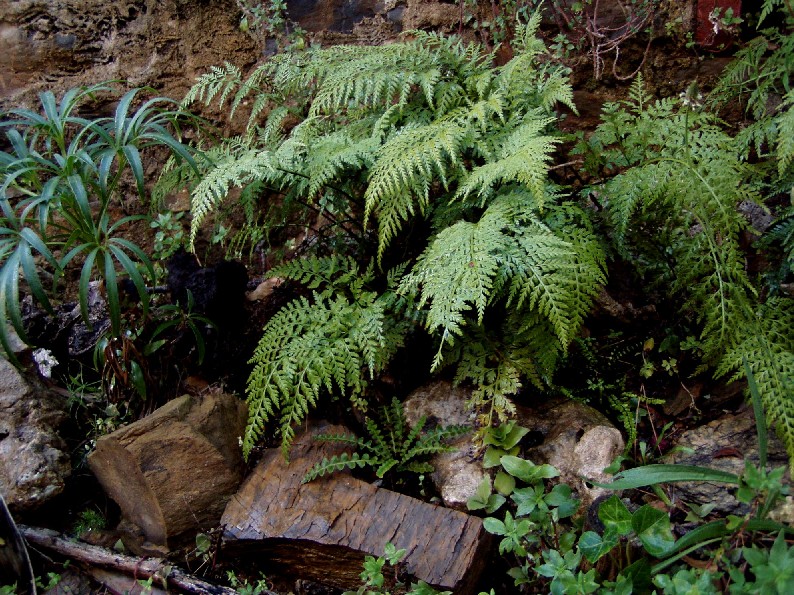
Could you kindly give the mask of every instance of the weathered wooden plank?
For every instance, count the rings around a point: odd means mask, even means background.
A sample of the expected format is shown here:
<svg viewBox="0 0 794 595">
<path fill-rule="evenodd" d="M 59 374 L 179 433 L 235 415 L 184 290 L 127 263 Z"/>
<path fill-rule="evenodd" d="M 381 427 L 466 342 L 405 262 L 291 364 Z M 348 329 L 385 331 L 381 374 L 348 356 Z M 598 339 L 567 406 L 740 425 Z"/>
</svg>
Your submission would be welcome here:
<svg viewBox="0 0 794 595">
<path fill-rule="evenodd" d="M 382 555 L 387 542 L 408 550 L 404 562 L 408 573 L 433 585 L 459 593 L 468 593 L 482 568 L 489 539 L 480 519 L 457 511 L 436 506 L 360 481 L 347 474 L 335 474 L 304 485 L 301 481 L 307 470 L 323 457 L 342 452 L 343 447 L 314 441 L 310 438 L 317 433 L 344 432 L 344 428 L 325 425 L 313 428 L 293 445 L 290 464 L 286 463 L 277 449 L 268 452 L 227 506 L 223 519 L 226 552 L 265 552 L 270 563 L 295 575 L 342 588 L 358 585 L 364 555 Z"/>
</svg>

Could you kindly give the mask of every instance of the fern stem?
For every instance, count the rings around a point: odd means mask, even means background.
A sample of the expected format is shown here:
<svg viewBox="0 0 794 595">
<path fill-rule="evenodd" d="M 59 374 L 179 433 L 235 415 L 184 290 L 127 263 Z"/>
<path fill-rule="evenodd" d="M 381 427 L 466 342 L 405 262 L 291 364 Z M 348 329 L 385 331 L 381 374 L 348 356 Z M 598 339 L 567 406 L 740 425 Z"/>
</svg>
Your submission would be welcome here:
<svg viewBox="0 0 794 595">
<path fill-rule="evenodd" d="M 357 198 L 338 186 L 326 183 L 325 186 L 342 194 L 351 202 L 357 206 L 361 207 L 365 206 L 363 200 Z M 278 170 L 288 174 L 293 175 L 307 179 L 310 179 L 310 176 L 306 174 L 281 167 L 277 167 Z"/>
</svg>

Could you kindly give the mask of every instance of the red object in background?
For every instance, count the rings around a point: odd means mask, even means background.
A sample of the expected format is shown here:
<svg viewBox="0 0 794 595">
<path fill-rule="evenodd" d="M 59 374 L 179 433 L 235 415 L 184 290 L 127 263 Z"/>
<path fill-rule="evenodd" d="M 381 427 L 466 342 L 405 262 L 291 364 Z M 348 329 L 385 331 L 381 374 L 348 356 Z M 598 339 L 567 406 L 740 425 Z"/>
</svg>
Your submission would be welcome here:
<svg viewBox="0 0 794 595">
<path fill-rule="evenodd" d="M 728 28 L 720 21 L 725 17 L 727 9 L 732 9 L 732 17 L 741 17 L 741 0 L 697 0 L 697 11 L 696 16 L 695 39 L 700 46 L 707 49 L 723 49 L 729 47 L 733 42 L 735 26 Z M 715 9 L 719 9 L 717 14 Z"/>
</svg>

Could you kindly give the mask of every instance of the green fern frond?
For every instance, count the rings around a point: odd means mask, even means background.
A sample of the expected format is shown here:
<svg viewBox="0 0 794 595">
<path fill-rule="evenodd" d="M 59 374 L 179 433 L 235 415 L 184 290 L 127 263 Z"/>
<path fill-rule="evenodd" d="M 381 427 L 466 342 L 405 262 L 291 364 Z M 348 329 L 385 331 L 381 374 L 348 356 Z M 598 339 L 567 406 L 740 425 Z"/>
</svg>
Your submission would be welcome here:
<svg viewBox="0 0 794 595">
<path fill-rule="evenodd" d="M 370 377 L 378 370 L 372 367 L 381 361 L 374 354 L 385 346 L 384 311 L 381 303 L 374 298 L 360 302 L 351 302 L 343 296 L 324 298 L 316 293 L 312 302 L 302 297 L 293 301 L 277 313 L 266 326 L 262 337 L 250 361 L 254 366 L 248 381 L 249 424 L 243 440 L 243 451 L 246 457 L 260 436 L 266 422 L 279 413 L 279 428 L 285 457 L 294 435 L 294 427 L 304 419 L 310 408 L 316 406 L 322 390 L 332 394 L 337 390 L 352 399 L 362 394 L 367 384 L 364 374 L 368 367 Z"/>
<path fill-rule="evenodd" d="M 791 299 L 769 299 L 738 331 L 739 340 L 728 349 L 717 370 L 718 376 L 733 373 L 733 380 L 744 377 L 743 358 L 747 362 L 758 386 L 769 426 L 774 427 L 785 447 L 794 468 L 794 335 L 791 331 L 794 326 L 794 304 Z"/>
<path fill-rule="evenodd" d="M 498 150 L 496 161 L 474 168 L 462 182 L 454 198 L 456 200 L 466 198 L 475 191 L 482 204 L 492 196 L 494 187 L 516 182 L 525 185 L 535 198 L 538 210 L 542 208 L 547 199 L 545 188 L 548 167 L 557 139 L 539 133 L 552 121 L 548 118 L 536 118 L 530 116 L 505 139 L 503 144 Z"/>
<path fill-rule="evenodd" d="M 351 284 L 354 279 L 358 278 L 360 273 L 358 264 L 352 257 L 339 255 L 321 258 L 312 256 L 300 259 L 295 259 L 272 269 L 269 273 L 273 276 L 296 280 L 311 289 L 316 289 L 321 286 L 332 288 L 337 287 L 344 288 Z"/>
<path fill-rule="evenodd" d="M 226 62 L 223 67 L 212 66 L 209 72 L 198 77 L 196 82 L 188 92 L 182 102 L 182 107 L 187 107 L 195 101 L 200 101 L 208 105 L 217 98 L 221 107 L 230 95 L 242 81 L 242 74 L 238 67 Z"/>
<path fill-rule="evenodd" d="M 779 131 L 777 142 L 778 174 L 782 178 L 787 170 L 794 160 L 794 90 L 791 90 L 785 97 L 781 113 L 777 119 L 777 124 Z"/>
<path fill-rule="evenodd" d="M 464 322 L 464 314 L 473 307 L 477 313 L 477 322 L 481 323 L 490 297 L 496 275 L 500 268 L 504 253 L 510 252 L 514 248 L 512 239 L 502 231 L 510 224 L 504 209 L 497 206 L 491 206 L 477 223 L 459 222 L 441 231 L 418 260 L 412 270 L 403 280 L 400 287 L 402 293 L 420 292 L 421 297 L 418 308 L 430 303 L 426 324 L 429 331 L 442 330 L 441 347 L 455 335 L 461 335 Z M 440 359 L 434 363 L 434 368 L 440 363 Z"/>
<path fill-rule="evenodd" d="M 362 468 L 372 463 L 368 454 L 360 455 L 357 453 L 350 454 L 344 453 L 338 456 L 333 456 L 329 459 L 325 458 L 320 462 L 311 467 L 304 476 L 301 483 L 307 483 L 319 477 L 347 469 L 353 470 L 357 467 Z"/>
<path fill-rule="evenodd" d="M 268 178 L 274 173 L 273 157 L 270 151 L 253 149 L 233 150 L 215 160 L 202 179 L 195 187 L 191 195 L 191 207 L 192 217 L 189 241 L 191 249 L 201 225 L 205 217 L 221 203 L 227 195 L 229 188 L 233 186 L 240 187 L 252 182 Z"/>
<path fill-rule="evenodd" d="M 430 181 L 437 179 L 446 187 L 450 184 L 449 174 L 454 166 L 460 166 L 461 153 L 468 135 L 467 129 L 455 122 L 442 120 L 425 125 L 406 127 L 388 139 L 378 152 L 369 174 L 369 185 L 364 196 L 366 206 L 365 221 L 376 212 L 379 220 L 379 257 L 399 231 L 402 225 L 410 216 L 423 211 L 428 205 L 430 194 Z"/>
<path fill-rule="evenodd" d="M 303 165 L 309 173 L 308 199 L 314 199 L 329 183 L 333 183 L 337 180 L 355 176 L 359 171 L 369 168 L 372 164 L 373 156 L 380 147 L 380 139 L 370 136 L 359 139 L 352 138 L 349 130 L 341 130 L 321 136 L 313 142 L 311 151 Z"/>
<path fill-rule="evenodd" d="M 360 466 L 368 465 L 374 468 L 377 477 L 382 478 L 391 470 L 402 472 L 428 473 L 433 471 L 432 465 L 419 460 L 440 452 L 447 452 L 453 449 L 442 442 L 466 433 L 471 429 L 465 426 L 453 426 L 438 428 L 423 434 L 422 429 L 427 421 L 425 417 L 420 418 L 415 426 L 409 430 L 402 405 L 395 396 L 390 403 L 382 408 L 380 414 L 380 423 L 370 418 L 366 420 L 365 425 L 371 440 L 365 440 L 351 435 L 343 434 L 329 434 L 316 437 L 317 440 L 346 443 L 368 452 L 362 456 L 357 452 L 349 456 L 334 457 L 314 466 L 306 476 L 304 482 L 310 481 L 320 475 L 350 467 L 350 461 L 358 462 Z"/>
</svg>

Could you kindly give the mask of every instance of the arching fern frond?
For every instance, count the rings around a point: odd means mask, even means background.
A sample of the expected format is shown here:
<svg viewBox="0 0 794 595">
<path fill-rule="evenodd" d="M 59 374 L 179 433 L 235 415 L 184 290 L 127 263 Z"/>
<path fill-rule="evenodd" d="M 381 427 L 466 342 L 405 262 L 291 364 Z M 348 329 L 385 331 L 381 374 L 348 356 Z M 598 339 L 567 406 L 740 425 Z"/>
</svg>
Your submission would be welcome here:
<svg viewBox="0 0 794 595">
<path fill-rule="evenodd" d="M 542 208 L 547 198 L 545 189 L 548 163 L 557 140 L 540 132 L 551 122 L 551 118 L 534 118 L 530 116 L 526 121 L 509 134 L 498 151 L 497 160 L 472 169 L 471 173 L 462 181 L 454 199 L 468 198 L 471 194 L 476 192 L 482 204 L 492 196 L 494 188 L 514 182 L 522 184 L 530 191 L 535 199 L 538 209 Z"/>
<path fill-rule="evenodd" d="M 192 217 L 189 244 L 192 247 L 199 229 L 206 215 L 215 209 L 226 196 L 230 187 L 235 186 L 240 187 L 252 182 L 269 178 L 274 172 L 273 157 L 270 151 L 253 148 L 247 149 L 232 148 L 226 154 L 218 155 L 194 189 L 191 195 L 191 207 Z"/>
<path fill-rule="evenodd" d="M 243 451 L 246 458 L 263 431 L 266 422 L 277 416 L 282 448 L 285 458 L 294 436 L 294 429 L 307 415 L 310 407 L 315 407 L 322 391 L 343 394 L 359 405 L 369 377 L 376 372 L 376 352 L 386 347 L 383 328 L 386 323 L 382 303 L 376 300 L 374 294 L 363 295 L 359 301 L 351 301 L 342 296 L 324 299 L 317 293 L 312 301 L 302 298 L 292 302 L 277 313 L 268 324 L 250 362 L 255 365 L 246 388 L 249 407 L 249 421 L 243 441 Z"/>
<path fill-rule="evenodd" d="M 218 99 L 219 105 L 223 106 L 228 97 L 235 91 L 242 81 L 242 74 L 239 68 L 226 61 L 223 67 L 212 66 L 209 72 L 198 77 L 197 81 L 188 92 L 182 102 L 182 106 L 186 107 L 197 100 L 208 104 Z"/>
<path fill-rule="evenodd" d="M 604 257 L 595 241 L 583 232 L 576 232 L 577 250 L 537 221 L 517 212 L 516 194 L 499 199 L 490 206 L 477 223 L 459 222 L 440 232 L 401 284 L 402 293 L 420 293 L 419 308 L 430 303 L 426 321 L 428 331 L 441 331 L 441 346 L 434 362 L 434 368 L 441 364 L 441 353 L 445 344 L 462 334 L 468 311 L 475 309 L 477 325 L 482 323 L 486 306 L 498 296 L 505 296 L 508 303 L 537 312 L 549 322 L 562 346 L 568 344 L 589 309 L 598 286 L 604 282 Z"/>
<path fill-rule="evenodd" d="M 719 375 L 734 373 L 733 380 L 744 376 L 743 360 L 746 360 L 757 383 L 769 425 L 774 426 L 794 466 L 794 333 L 794 303 L 791 299 L 779 298 L 770 300 L 759 307 L 757 312 L 747 316 L 745 323 L 738 331 L 739 339 L 727 352 L 721 361 L 717 371 Z"/>
<path fill-rule="evenodd" d="M 446 188 L 450 182 L 450 173 L 455 173 L 455 166 L 460 167 L 461 154 L 470 132 L 458 123 L 442 120 L 426 125 L 406 127 L 386 141 L 377 154 L 369 175 L 369 185 L 364 196 L 366 204 L 365 221 L 376 211 L 379 219 L 379 257 L 410 215 L 425 210 L 429 200 L 430 182 L 437 178 Z"/>
<path fill-rule="evenodd" d="M 477 224 L 461 221 L 441 231 L 417 261 L 410 273 L 404 277 L 400 287 L 402 293 L 419 293 L 421 297 L 418 308 L 430 303 L 426 324 L 429 331 L 434 332 L 438 330 L 442 331 L 442 345 L 461 333 L 465 313 L 474 307 L 477 313 L 477 321 L 481 324 L 504 253 L 514 250 L 513 239 L 503 232 L 510 224 L 506 210 L 496 205 L 488 209 Z M 438 355 L 434 367 L 441 363 Z"/>
</svg>

